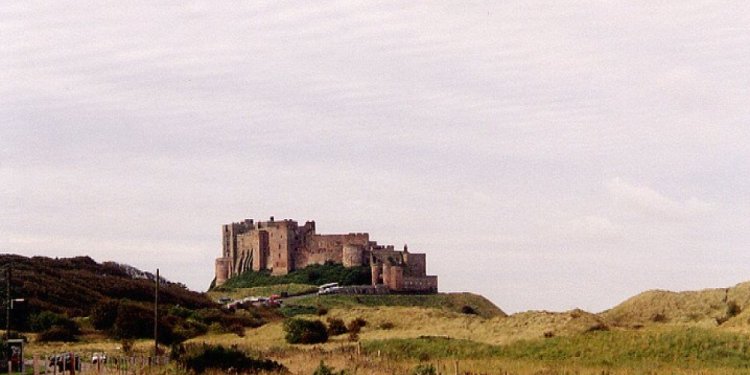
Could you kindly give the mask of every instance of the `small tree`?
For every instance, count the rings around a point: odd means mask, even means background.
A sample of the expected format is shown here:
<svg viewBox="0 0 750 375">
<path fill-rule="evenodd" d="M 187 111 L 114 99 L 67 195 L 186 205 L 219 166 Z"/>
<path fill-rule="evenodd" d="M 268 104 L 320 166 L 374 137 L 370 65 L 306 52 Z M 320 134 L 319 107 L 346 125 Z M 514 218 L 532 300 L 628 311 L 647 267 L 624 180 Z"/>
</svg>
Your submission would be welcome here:
<svg viewBox="0 0 750 375">
<path fill-rule="evenodd" d="M 310 321 L 312 320 L 298 319 L 291 318 L 285 321 L 283 329 L 286 333 L 285 338 L 288 343 L 297 344 L 306 344 L 323 343 L 328 340 L 328 336 L 327 329 L 324 323 L 318 320 Z"/>
<path fill-rule="evenodd" d="M 434 366 L 430 364 L 420 364 L 412 371 L 411 375 L 433 375 L 437 374 L 436 370 Z"/>
<path fill-rule="evenodd" d="M 328 328 L 328 332 L 329 336 L 337 336 L 342 334 L 347 333 L 347 327 L 342 319 L 334 318 L 327 318 Z"/>
<path fill-rule="evenodd" d="M 347 371 L 343 370 L 342 370 L 338 372 L 335 371 L 335 368 L 330 367 L 325 365 L 325 364 L 321 359 L 321 361 L 319 365 L 315 370 L 312 375 L 345 375 Z"/>
</svg>

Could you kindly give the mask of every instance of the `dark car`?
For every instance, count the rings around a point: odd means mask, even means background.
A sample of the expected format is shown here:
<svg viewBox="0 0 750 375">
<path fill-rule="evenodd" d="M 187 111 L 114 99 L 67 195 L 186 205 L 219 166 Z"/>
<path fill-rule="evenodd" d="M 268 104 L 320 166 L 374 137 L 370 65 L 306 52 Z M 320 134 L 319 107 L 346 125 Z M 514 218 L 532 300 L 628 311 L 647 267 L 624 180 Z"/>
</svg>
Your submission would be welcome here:
<svg viewBox="0 0 750 375">
<path fill-rule="evenodd" d="M 77 371 L 80 371 L 81 365 L 81 361 L 79 355 L 71 355 L 71 353 L 64 353 L 49 357 L 49 366 L 56 366 L 60 372 L 67 370 L 74 366 Z"/>
</svg>

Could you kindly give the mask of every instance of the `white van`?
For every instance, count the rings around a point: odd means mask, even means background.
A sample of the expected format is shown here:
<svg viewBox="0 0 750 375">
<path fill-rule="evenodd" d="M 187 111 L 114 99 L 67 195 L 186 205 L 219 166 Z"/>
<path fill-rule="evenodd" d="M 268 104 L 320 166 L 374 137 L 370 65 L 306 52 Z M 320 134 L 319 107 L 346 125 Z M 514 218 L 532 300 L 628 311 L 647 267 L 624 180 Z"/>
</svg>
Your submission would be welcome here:
<svg viewBox="0 0 750 375">
<path fill-rule="evenodd" d="M 319 295 L 328 294 L 333 292 L 341 288 L 337 282 L 333 282 L 335 283 L 329 283 L 321 285 L 318 288 L 318 293 Z"/>
</svg>

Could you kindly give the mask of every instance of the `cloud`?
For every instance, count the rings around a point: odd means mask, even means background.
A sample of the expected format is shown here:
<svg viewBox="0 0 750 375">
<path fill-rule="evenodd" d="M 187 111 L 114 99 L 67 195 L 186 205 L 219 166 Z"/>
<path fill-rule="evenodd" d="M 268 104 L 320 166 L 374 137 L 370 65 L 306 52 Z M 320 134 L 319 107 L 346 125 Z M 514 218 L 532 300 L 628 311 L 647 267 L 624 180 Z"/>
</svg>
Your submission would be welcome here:
<svg viewBox="0 0 750 375">
<path fill-rule="evenodd" d="M 647 186 L 639 186 L 630 183 L 618 177 L 607 181 L 605 185 L 612 197 L 624 207 L 647 217 L 654 217 L 661 219 L 679 220 L 693 218 L 710 213 L 714 210 L 714 205 L 694 197 L 691 197 L 683 201 L 679 201 L 671 198 Z"/>
<path fill-rule="evenodd" d="M 58 256 L 87 252 L 102 260 L 131 258 L 148 269 L 180 260 L 192 266 L 174 267 L 174 278 L 202 290 L 213 276 L 212 260 L 220 253 L 219 225 L 247 217 L 315 218 L 324 232 L 369 231 L 380 243 L 408 244 L 426 251 L 446 288 L 480 289 L 504 308 L 554 308 L 564 305 L 607 307 L 614 301 L 595 298 L 612 290 L 634 269 L 674 267 L 673 278 L 703 254 L 727 248 L 724 260 L 742 256 L 746 244 L 750 165 L 747 89 L 750 85 L 750 37 L 744 3 L 555 2 L 539 1 L 450 4 L 406 2 L 331 2 L 311 4 L 193 2 L 169 4 L 140 1 L 103 6 L 96 2 L 11 1 L 0 9 L 0 220 L 2 251 Z M 540 288 L 574 284 L 576 274 L 597 272 L 595 263 L 609 258 L 608 269 L 584 289 L 560 289 L 554 302 L 547 301 L 528 290 L 505 295 L 517 285 Z M 454 261 L 456 252 L 471 251 L 468 266 Z M 470 268 L 475 258 L 483 261 L 483 273 Z M 651 287 L 645 275 L 633 292 Z M 523 254 L 524 263 L 508 259 L 507 253 Z M 639 253 L 637 267 L 625 254 Z M 479 281 L 463 285 L 469 272 Z M 705 280 L 724 276 L 706 271 Z M 602 176 L 628 176 L 608 180 L 602 185 Z"/>
</svg>

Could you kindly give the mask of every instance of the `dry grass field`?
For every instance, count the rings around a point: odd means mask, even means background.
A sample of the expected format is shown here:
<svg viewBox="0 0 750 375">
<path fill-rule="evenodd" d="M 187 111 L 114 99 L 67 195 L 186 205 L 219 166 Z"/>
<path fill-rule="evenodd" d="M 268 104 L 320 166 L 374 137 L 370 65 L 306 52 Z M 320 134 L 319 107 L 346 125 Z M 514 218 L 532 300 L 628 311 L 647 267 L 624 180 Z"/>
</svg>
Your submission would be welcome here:
<svg viewBox="0 0 750 375">
<path fill-rule="evenodd" d="M 477 374 L 532 374 L 536 375 L 571 374 L 750 374 L 750 308 L 750 282 L 731 288 L 678 293 L 659 291 L 642 293 L 603 313 L 595 314 L 579 310 L 563 312 L 532 311 L 507 315 L 482 297 L 466 293 L 429 296 L 319 296 L 296 299 L 289 303 L 315 308 L 315 313 L 296 316 L 305 319 L 340 319 L 347 323 L 362 318 L 367 322 L 354 341 L 346 334 L 332 337 L 325 344 L 307 345 L 291 345 L 284 340 L 283 321 L 277 319 L 255 329 L 246 329 L 242 337 L 232 333 L 204 335 L 188 341 L 234 346 L 250 353 L 279 361 L 294 374 L 311 375 L 322 361 L 328 366 L 352 374 L 411 374 L 418 365 L 430 365 L 442 374 Z M 118 353 L 121 343 L 94 338 L 91 341 L 73 344 L 30 344 L 27 352 L 41 354 L 70 351 Z M 147 352 L 151 347 L 151 341 L 137 341 L 134 346 L 135 351 Z M 168 373 L 179 373 L 179 369 L 171 368 Z"/>
</svg>

